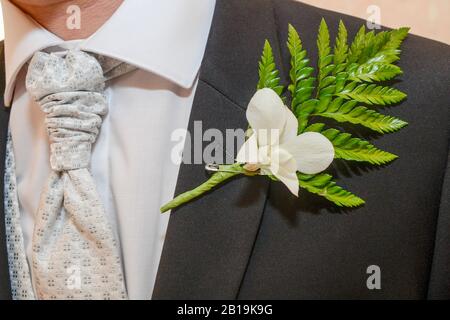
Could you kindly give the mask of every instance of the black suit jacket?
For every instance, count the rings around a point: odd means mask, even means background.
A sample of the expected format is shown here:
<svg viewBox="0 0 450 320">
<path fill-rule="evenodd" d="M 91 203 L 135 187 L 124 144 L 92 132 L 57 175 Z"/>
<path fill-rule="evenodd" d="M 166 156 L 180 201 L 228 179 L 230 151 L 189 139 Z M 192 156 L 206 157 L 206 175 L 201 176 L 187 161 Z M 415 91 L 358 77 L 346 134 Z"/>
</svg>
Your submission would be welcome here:
<svg viewBox="0 0 450 320">
<path fill-rule="evenodd" d="M 339 177 L 340 184 L 366 199 L 367 204 L 355 210 L 341 211 L 317 196 L 302 191 L 298 200 L 289 194 L 281 183 L 273 183 L 264 178 L 237 178 L 199 200 L 172 211 L 154 292 L 155 299 L 184 298 L 188 299 L 333 298 L 403 298 L 407 299 L 450 298 L 450 171 L 448 164 L 450 97 L 450 47 L 441 43 L 410 35 L 404 43 L 400 65 L 405 72 L 396 86 L 408 94 L 407 101 L 385 111 L 409 122 L 409 126 L 395 134 L 371 137 L 376 145 L 401 157 L 383 169 L 335 161 L 330 171 Z M 194 120 L 203 120 L 203 128 L 246 128 L 245 108 L 255 89 L 257 81 L 257 63 L 266 37 L 271 41 L 283 81 L 287 82 L 289 58 L 285 44 L 288 23 L 292 23 L 298 30 L 314 64 L 317 53 L 315 42 L 320 18 L 325 17 L 334 36 L 340 19 L 344 20 L 352 37 L 364 21 L 359 19 L 293 2 L 281 0 L 218 0 L 189 124 L 191 132 Z M 185 165 L 181 167 L 176 194 L 200 184 L 207 178 L 203 165 Z M 5 242 L 4 218 L 0 218 L 0 299 L 10 299 L 9 278 Z M 0 171 L 4 170 L 4 153 L 9 111 L 0 111 Z M 369 290 L 366 285 L 368 265 L 378 265 L 381 269 L 381 290 Z M 0 196 L 0 215 L 3 216 L 3 192 Z M 352 127 L 347 129 L 357 134 L 363 132 Z"/>
</svg>

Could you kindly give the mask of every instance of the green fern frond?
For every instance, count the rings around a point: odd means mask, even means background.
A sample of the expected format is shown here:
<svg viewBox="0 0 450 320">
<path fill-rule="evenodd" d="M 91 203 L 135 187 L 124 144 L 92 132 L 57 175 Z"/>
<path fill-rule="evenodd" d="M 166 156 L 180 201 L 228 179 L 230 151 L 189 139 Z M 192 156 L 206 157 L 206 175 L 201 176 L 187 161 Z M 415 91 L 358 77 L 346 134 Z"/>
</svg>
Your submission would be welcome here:
<svg viewBox="0 0 450 320">
<path fill-rule="evenodd" d="M 375 62 L 379 62 L 383 63 L 390 64 L 398 60 L 401 52 L 399 49 L 402 43 L 406 37 L 410 29 L 403 27 L 398 29 L 392 30 L 386 33 L 387 34 L 387 38 L 385 42 L 378 52 L 371 57 L 367 62 L 371 63 Z"/>
<path fill-rule="evenodd" d="M 348 54 L 348 46 L 347 41 L 348 33 L 344 23 L 340 19 L 338 30 L 338 34 L 336 38 L 334 50 L 334 57 L 333 62 L 335 66 L 333 73 L 335 75 L 339 73 L 344 71 L 346 67 L 346 62 Z"/>
<path fill-rule="evenodd" d="M 319 132 L 329 139 L 334 146 L 335 158 L 351 161 L 365 162 L 375 165 L 383 165 L 396 159 L 397 155 L 378 149 L 368 141 L 333 128 L 326 128 L 324 123 L 309 123 L 313 117 L 321 117 L 362 126 L 382 134 L 397 131 L 408 124 L 404 121 L 392 116 L 382 114 L 361 104 L 374 106 L 395 104 L 405 99 L 406 94 L 392 87 L 376 84 L 383 81 L 390 80 L 403 73 L 401 69 L 393 63 L 399 59 L 400 47 L 408 32 L 407 28 L 379 32 L 371 31 L 367 32 L 364 25 L 360 28 L 349 46 L 348 41 L 348 33 L 344 23 L 340 20 L 334 47 L 330 47 L 330 36 L 329 29 L 324 19 L 321 20 L 317 38 L 318 58 L 317 79 L 313 76 L 314 72 L 298 33 L 293 26 L 289 24 L 287 45 L 291 58 L 290 83 L 288 90 L 292 99 L 291 107 L 298 120 L 300 133 L 307 131 Z M 364 204 L 364 200 L 338 186 L 331 175 L 322 173 L 314 175 L 307 175 L 298 173 L 299 185 L 308 191 L 324 197 L 339 206 L 352 207 Z M 266 43 L 260 65 L 260 82 L 257 88 L 264 87 L 279 88 L 279 78 L 276 70 L 270 45 Z M 312 96 L 316 86 L 316 96 Z"/>
<path fill-rule="evenodd" d="M 371 63 L 376 62 L 380 62 L 389 64 L 394 62 L 399 59 L 400 52 L 399 47 L 407 35 L 410 28 L 404 28 L 388 31 L 383 31 L 375 34 L 375 31 L 365 32 L 365 27 L 363 26 L 356 35 L 351 47 L 348 61 L 350 65 L 354 63 L 363 64 L 367 62 Z"/>
<path fill-rule="evenodd" d="M 339 122 L 347 122 L 360 125 L 380 133 L 389 133 L 397 131 L 407 125 L 408 123 L 397 118 L 379 113 L 371 109 L 369 109 L 363 106 L 358 106 L 358 102 L 352 100 L 344 102 L 344 98 L 336 98 L 327 105 L 320 107 L 322 108 L 317 107 L 312 115 L 315 116 L 321 116 L 327 118 L 333 119 Z"/>
<path fill-rule="evenodd" d="M 366 33 L 364 41 L 364 48 L 358 60 L 358 64 L 362 64 L 366 62 L 371 58 L 375 56 L 385 45 L 389 40 L 389 36 L 390 36 L 389 32 L 383 31 L 375 34 L 374 30 Z"/>
<path fill-rule="evenodd" d="M 363 24 L 357 33 L 350 47 L 348 58 L 348 61 L 349 65 L 358 61 L 364 49 L 365 45 L 365 35 L 366 31 L 365 26 Z"/>
<path fill-rule="evenodd" d="M 310 192 L 318 195 L 323 197 L 341 207 L 356 207 L 364 204 L 366 202 L 357 196 L 337 185 L 332 176 L 328 174 L 320 174 L 314 175 L 298 174 L 299 186 L 305 189 Z"/>
<path fill-rule="evenodd" d="M 368 60 L 369 56 L 372 51 L 373 46 L 375 42 L 375 33 L 372 29 L 372 31 L 366 33 L 364 39 L 364 47 L 357 61 L 360 64 Z"/>
<path fill-rule="evenodd" d="M 333 63 L 334 56 L 331 53 L 329 29 L 324 19 L 322 19 L 320 25 L 318 35 L 317 44 L 319 57 L 318 60 L 319 73 L 318 78 L 318 90 L 317 95 L 318 97 L 328 94 L 322 90 L 333 84 L 335 80 L 335 76 L 330 76 L 335 67 Z"/>
<path fill-rule="evenodd" d="M 388 152 L 378 149 L 367 141 L 359 138 L 354 137 L 348 133 L 344 133 L 336 129 L 324 129 L 325 125 L 321 123 L 318 123 L 311 125 L 304 130 L 307 132 L 319 132 L 330 140 L 335 150 L 335 158 L 352 161 L 367 162 L 376 165 L 380 165 L 388 163 L 396 159 L 398 156 Z"/>
<path fill-rule="evenodd" d="M 400 102 L 401 101 L 406 98 L 406 94 L 397 89 L 385 86 L 378 86 L 375 84 L 357 84 L 357 82 L 351 82 L 340 92 L 335 94 L 346 99 L 352 99 L 362 103 L 365 103 L 371 105 L 388 105 Z"/>
<path fill-rule="evenodd" d="M 399 49 L 403 41 L 404 41 L 408 34 L 410 29 L 409 27 L 402 27 L 398 29 L 395 29 L 389 32 L 389 39 L 386 43 L 383 48 L 383 50 L 395 50 Z"/>
<path fill-rule="evenodd" d="M 385 64 L 377 62 L 372 63 L 366 63 L 361 65 L 350 72 L 349 73 L 349 80 L 359 82 L 363 81 L 368 82 L 376 82 L 390 80 L 403 73 L 401 69 L 397 66 L 392 64 Z"/>
<path fill-rule="evenodd" d="M 278 95 L 282 94 L 284 88 L 280 84 L 279 72 L 276 68 L 274 60 L 273 52 L 270 44 L 268 40 L 265 40 L 264 46 L 260 62 L 259 63 L 259 81 L 257 87 L 258 90 L 264 88 L 270 88 L 274 90 Z"/>
<path fill-rule="evenodd" d="M 291 56 L 290 65 L 291 63 L 290 77 L 291 83 L 288 88 L 292 97 L 292 109 L 295 114 L 299 113 L 300 104 L 311 98 L 314 87 L 315 78 L 311 76 L 315 68 L 310 67 L 309 60 L 307 57 L 307 52 L 302 47 L 301 39 L 293 26 L 289 23 L 288 30 L 288 39 L 287 46 Z"/>
</svg>

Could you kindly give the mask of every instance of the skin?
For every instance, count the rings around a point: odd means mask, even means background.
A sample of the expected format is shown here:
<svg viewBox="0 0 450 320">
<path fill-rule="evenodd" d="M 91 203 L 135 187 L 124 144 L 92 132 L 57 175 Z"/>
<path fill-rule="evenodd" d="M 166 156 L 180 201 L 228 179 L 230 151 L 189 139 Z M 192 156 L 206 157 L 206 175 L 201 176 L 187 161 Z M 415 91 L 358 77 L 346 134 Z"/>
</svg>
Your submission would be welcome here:
<svg viewBox="0 0 450 320">
<path fill-rule="evenodd" d="M 124 0 L 9 0 L 49 31 L 61 38 L 67 40 L 83 39 L 88 37 L 97 31 L 114 13 L 120 6 Z M 80 9 L 81 13 L 80 18 L 80 29 L 69 29 L 67 26 L 67 20 L 70 15 L 66 11 L 70 5 L 77 5 Z"/>
</svg>

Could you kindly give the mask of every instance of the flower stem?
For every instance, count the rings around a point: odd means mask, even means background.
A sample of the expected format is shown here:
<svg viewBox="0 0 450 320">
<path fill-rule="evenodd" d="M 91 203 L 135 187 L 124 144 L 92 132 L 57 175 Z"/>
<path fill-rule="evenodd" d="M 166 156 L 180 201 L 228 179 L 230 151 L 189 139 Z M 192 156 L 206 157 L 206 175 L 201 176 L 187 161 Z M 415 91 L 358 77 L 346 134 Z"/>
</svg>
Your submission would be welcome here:
<svg viewBox="0 0 450 320">
<path fill-rule="evenodd" d="M 193 200 L 198 197 L 202 195 L 221 183 L 237 175 L 241 174 L 245 174 L 248 172 L 239 164 L 236 163 L 231 165 L 219 165 L 219 171 L 213 174 L 207 181 L 195 188 L 189 191 L 183 193 L 179 195 L 169 202 L 160 208 L 161 213 L 163 213 L 173 209 L 183 204 Z"/>
</svg>

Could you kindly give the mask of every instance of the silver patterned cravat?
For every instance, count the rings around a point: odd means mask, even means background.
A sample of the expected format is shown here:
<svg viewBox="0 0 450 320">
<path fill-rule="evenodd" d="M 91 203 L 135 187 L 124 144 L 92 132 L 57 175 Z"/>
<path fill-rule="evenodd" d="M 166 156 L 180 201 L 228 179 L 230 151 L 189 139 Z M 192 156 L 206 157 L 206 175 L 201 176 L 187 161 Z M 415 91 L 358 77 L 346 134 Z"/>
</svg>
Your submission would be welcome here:
<svg viewBox="0 0 450 320">
<path fill-rule="evenodd" d="M 27 90 L 37 102 L 46 116 L 45 120 L 50 142 L 50 162 L 52 170 L 42 193 L 38 211 L 36 215 L 33 239 L 32 274 L 34 289 L 38 299 L 127 299 L 118 243 L 109 223 L 92 177 L 88 169 L 91 155 L 91 146 L 95 141 L 102 123 L 102 118 L 108 111 L 107 99 L 103 93 L 107 76 L 97 58 L 82 51 L 69 51 L 64 55 L 49 54 L 37 51 L 30 63 L 26 80 Z"/>
</svg>

